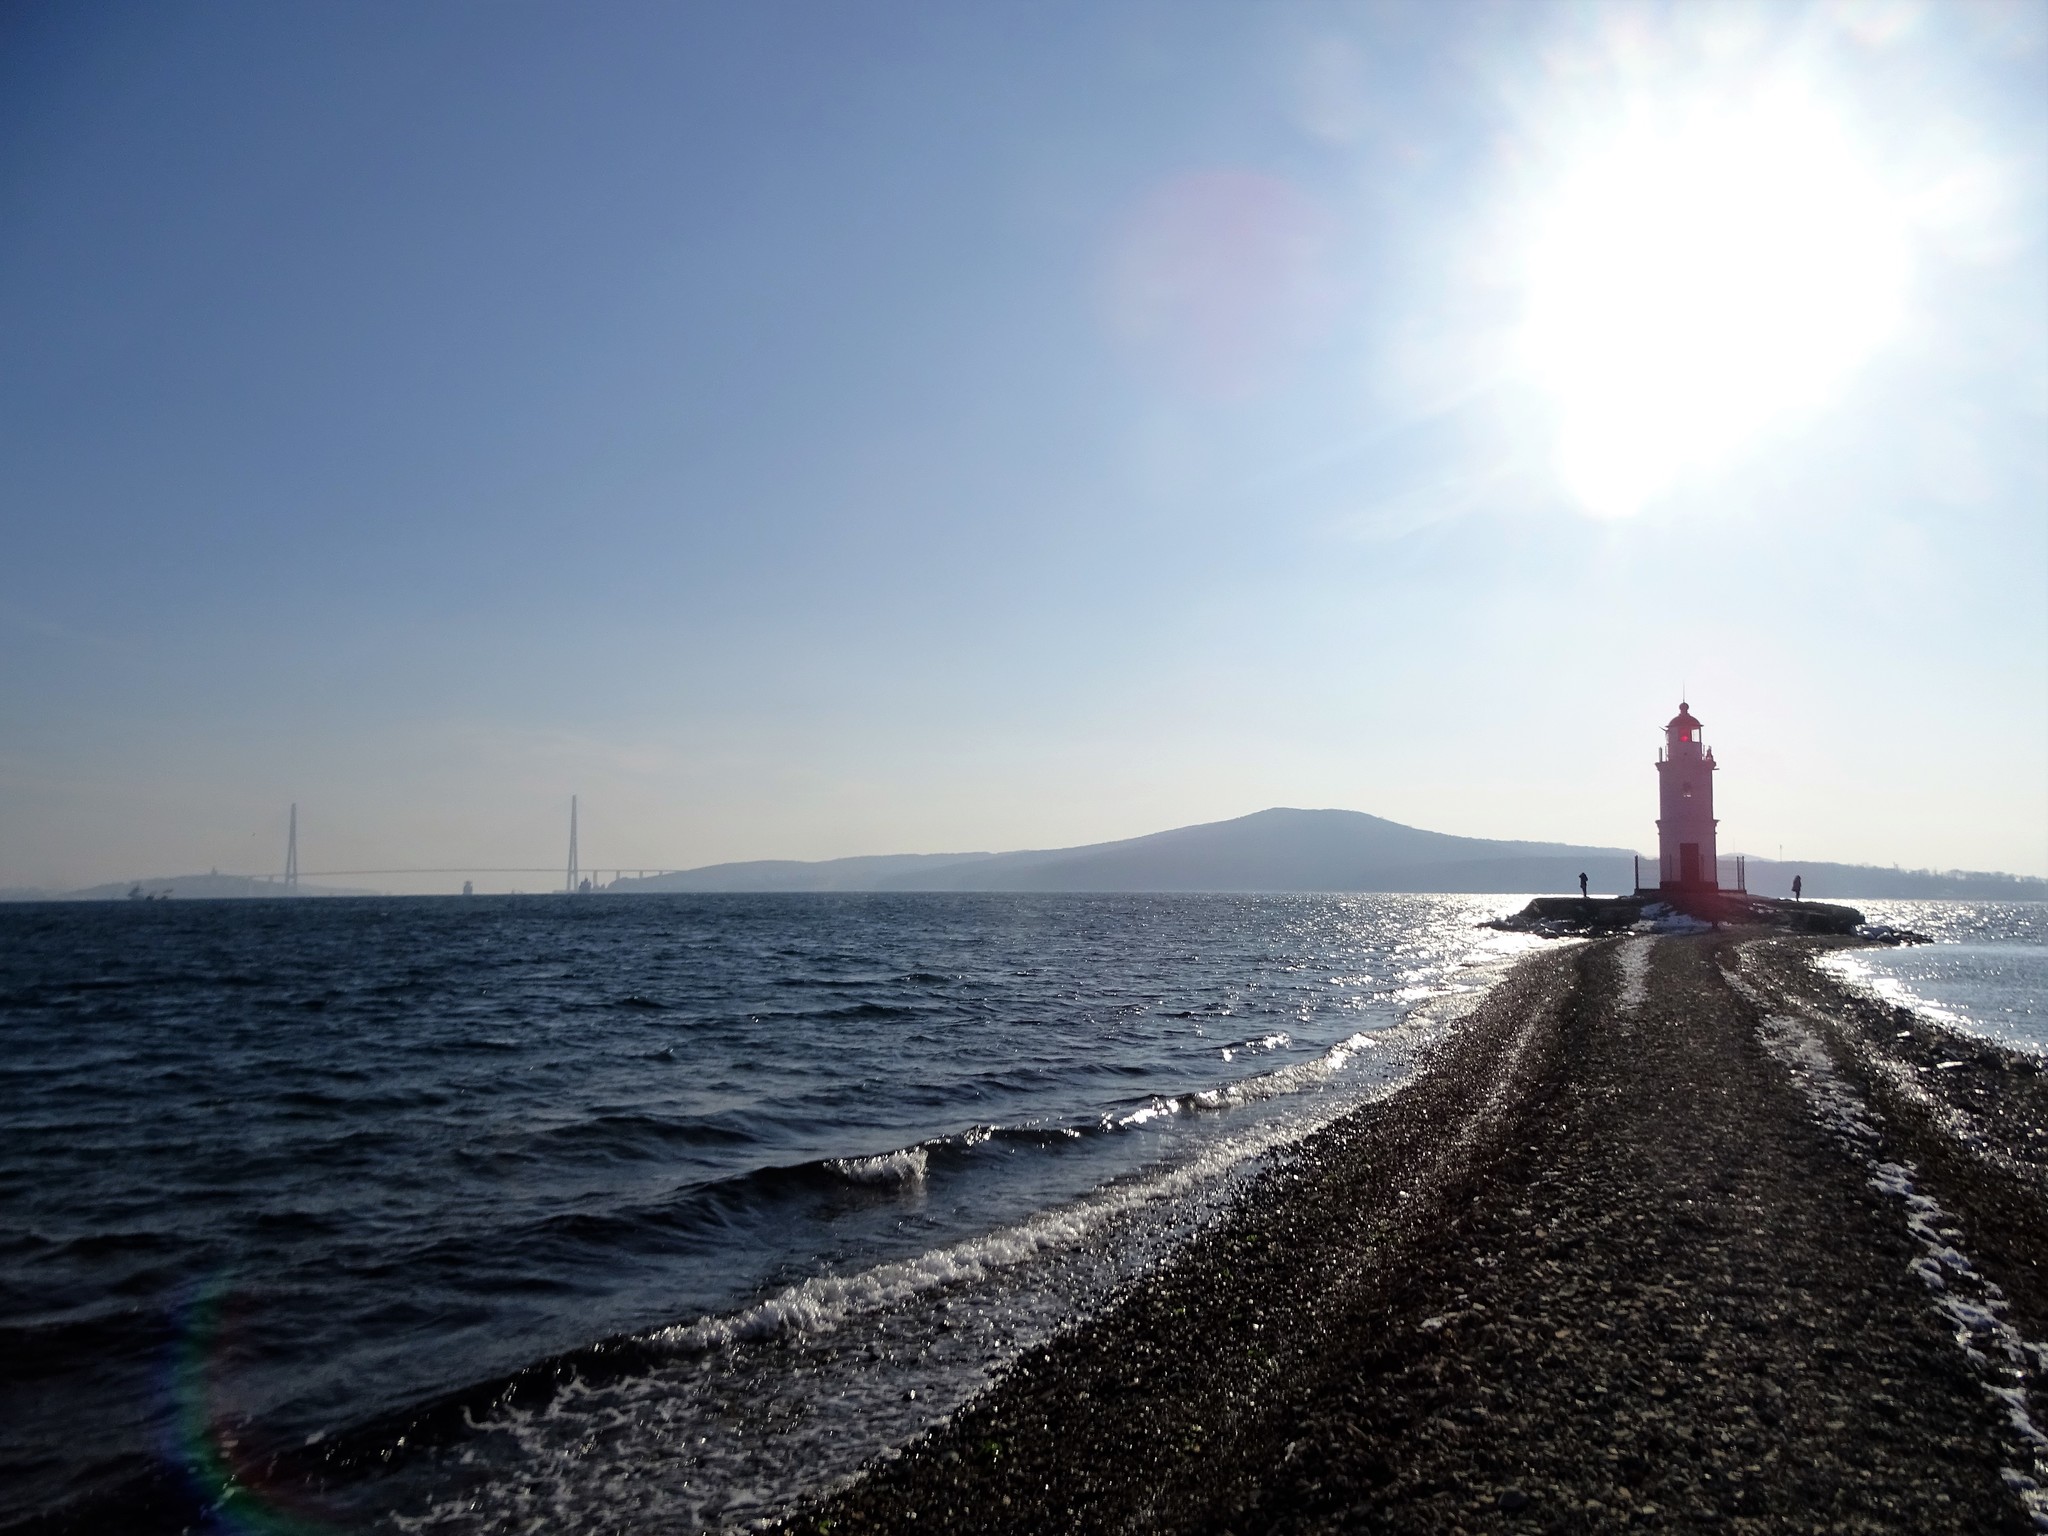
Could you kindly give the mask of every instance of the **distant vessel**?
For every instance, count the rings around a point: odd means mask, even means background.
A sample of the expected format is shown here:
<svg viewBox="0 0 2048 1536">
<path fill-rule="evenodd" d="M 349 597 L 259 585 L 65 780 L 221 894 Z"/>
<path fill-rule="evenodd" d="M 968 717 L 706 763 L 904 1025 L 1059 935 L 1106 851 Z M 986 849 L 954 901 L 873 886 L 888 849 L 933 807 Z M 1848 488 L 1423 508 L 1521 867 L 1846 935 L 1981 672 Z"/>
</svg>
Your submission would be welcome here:
<svg viewBox="0 0 2048 1536">
<path fill-rule="evenodd" d="M 468 880 L 464 880 L 462 890 L 462 895 L 466 897 L 474 895 L 473 881 Z"/>
</svg>

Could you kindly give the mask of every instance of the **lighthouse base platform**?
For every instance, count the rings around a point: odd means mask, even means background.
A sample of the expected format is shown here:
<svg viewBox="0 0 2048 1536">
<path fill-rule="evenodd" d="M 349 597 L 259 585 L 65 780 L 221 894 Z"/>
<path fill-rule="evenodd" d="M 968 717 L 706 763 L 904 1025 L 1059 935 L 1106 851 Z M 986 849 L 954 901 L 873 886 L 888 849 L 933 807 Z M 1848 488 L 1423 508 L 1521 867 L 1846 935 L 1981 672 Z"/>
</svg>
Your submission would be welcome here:
<svg viewBox="0 0 2048 1536">
<path fill-rule="evenodd" d="M 1562 934 L 1602 934 L 1620 932 L 1673 915 L 1719 926 L 1762 926 L 1809 934 L 1853 935 L 1864 923 L 1864 914 L 1853 908 L 1829 903 L 1775 899 L 1710 888 L 1647 889 L 1628 896 L 1593 898 L 1562 896 L 1535 897 L 1522 912 L 1493 925 L 1504 929 Z"/>
</svg>

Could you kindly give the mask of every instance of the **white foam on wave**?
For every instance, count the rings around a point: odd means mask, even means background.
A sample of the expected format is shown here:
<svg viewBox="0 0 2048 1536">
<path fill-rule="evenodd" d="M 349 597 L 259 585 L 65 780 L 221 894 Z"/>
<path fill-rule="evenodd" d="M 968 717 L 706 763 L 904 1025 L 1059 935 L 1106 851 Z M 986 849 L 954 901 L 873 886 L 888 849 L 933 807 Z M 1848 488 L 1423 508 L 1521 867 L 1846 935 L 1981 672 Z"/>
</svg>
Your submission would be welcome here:
<svg viewBox="0 0 2048 1536">
<path fill-rule="evenodd" d="M 1360 1052 L 1380 1044 L 1373 1033 L 1357 1032 L 1334 1044 L 1317 1057 L 1211 1089 L 1171 1096 L 1155 1095 L 1139 1108 L 1123 1115 L 1105 1115 L 1101 1123 L 1105 1129 L 1129 1129 L 1194 1110 L 1217 1110 L 1257 1103 L 1328 1086 Z M 1267 1038 L 1288 1043 L 1289 1037 L 1283 1034 Z"/>
<path fill-rule="evenodd" d="M 920 1182 L 925 1178 L 929 1156 L 923 1146 L 913 1146 L 873 1156 L 831 1159 L 827 1165 L 843 1177 L 856 1184 L 889 1186 Z"/>
<path fill-rule="evenodd" d="M 1275 1031 L 1221 1048 L 1220 1055 L 1225 1062 L 1232 1061 L 1239 1052 L 1268 1052 L 1284 1048 L 1292 1043 L 1292 1038 L 1287 1032 Z"/>
<path fill-rule="evenodd" d="M 659 1330 L 647 1336 L 654 1343 L 677 1350 L 696 1351 L 793 1333 L 813 1334 L 835 1330 L 854 1317 L 892 1307 L 917 1294 L 942 1287 L 977 1282 L 1051 1252 L 1075 1249 L 1107 1223 L 1135 1210 L 1179 1197 L 1250 1161 L 1292 1144 L 1365 1100 L 1392 1091 L 1399 1079 L 1390 1079 L 1362 1098 L 1343 1098 L 1321 1114 L 1265 1123 L 1219 1140 L 1185 1163 L 1133 1180 L 1112 1183 L 1075 1202 L 1038 1213 L 1023 1222 L 905 1259 L 887 1262 L 850 1275 L 821 1275 L 802 1281 L 749 1308 Z M 1372 1039 L 1358 1034 L 1316 1059 L 1199 1098 L 1219 1108 L 1226 1094 L 1241 1094 L 1230 1103 L 1325 1083 Z M 1157 1100 L 1119 1123 L 1129 1124 L 1180 1111 L 1184 1100 Z"/>
<path fill-rule="evenodd" d="M 1104 1129 L 1124 1129 L 1140 1126 L 1179 1114 L 1183 1108 L 1190 1107 L 1195 1096 L 1161 1096 L 1155 1095 L 1146 1104 L 1122 1116 L 1107 1114 L 1103 1116 L 1101 1123 Z"/>
<path fill-rule="evenodd" d="M 1324 1086 L 1345 1069 L 1358 1054 L 1379 1044 L 1373 1034 L 1358 1031 L 1331 1046 L 1320 1056 L 1196 1095 L 1196 1101 L 1206 1108 L 1253 1103 Z"/>
</svg>

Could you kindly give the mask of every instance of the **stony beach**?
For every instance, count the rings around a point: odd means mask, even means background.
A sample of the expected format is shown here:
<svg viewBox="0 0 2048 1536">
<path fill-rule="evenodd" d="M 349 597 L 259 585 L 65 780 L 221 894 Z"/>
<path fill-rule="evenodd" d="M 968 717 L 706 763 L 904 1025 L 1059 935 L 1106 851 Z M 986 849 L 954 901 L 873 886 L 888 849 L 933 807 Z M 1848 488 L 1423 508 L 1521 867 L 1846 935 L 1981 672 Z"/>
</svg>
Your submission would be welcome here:
<svg viewBox="0 0 2048 1536">
<path fill-rule="evenodd" d="M 1541 1531 L 1637 1530 L 1982 1532 L 2048 1529 L 2048 1405 L 2041 1393 L 2048 1325 L 2048 1080 L 2037 1063 L 1837 987 L 1813 962 L 1840 939 L 1739 927 L 1692 935 L 1632 935 L 1561 946 L 1523 962 L 1400 1093 L 1334 1124 L 1253 1183 L 1229 1214 L 1093 1316 L 1031 1353 L 949 1422 L 784 1523 L 789 1531 Z"/>
</svg>

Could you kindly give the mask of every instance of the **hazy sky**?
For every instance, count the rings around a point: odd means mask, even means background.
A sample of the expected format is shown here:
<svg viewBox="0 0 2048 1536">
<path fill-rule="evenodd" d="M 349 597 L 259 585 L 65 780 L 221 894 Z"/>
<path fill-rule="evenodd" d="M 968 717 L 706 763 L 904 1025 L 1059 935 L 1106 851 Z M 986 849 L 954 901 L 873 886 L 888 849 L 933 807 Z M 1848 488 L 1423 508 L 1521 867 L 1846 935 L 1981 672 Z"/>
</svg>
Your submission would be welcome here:
<svg viewBox="0 0 2048 1536">
<path fill-rule="evenodd" d="M 0 886 L 61 885 L 199 869 L 275 870 L 296 799 L 305 867 L 560 863 L 569 794 L 582 796 L 585 865 L 1065 845 L 1287 805 L 1353 807 L 1447 832 L 1654 847 L 1654 749 L 1684 687 L 1718 754 L 1724 851 L 2048 872 L 2048 5 L 1679 6 L 1132 4 L 61 4 L 0 15 Z"/>
</svg>

